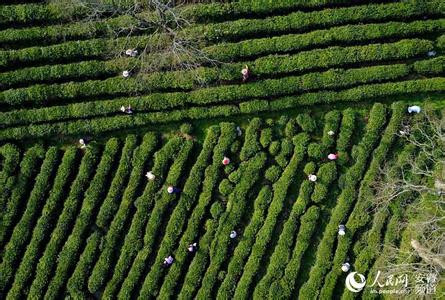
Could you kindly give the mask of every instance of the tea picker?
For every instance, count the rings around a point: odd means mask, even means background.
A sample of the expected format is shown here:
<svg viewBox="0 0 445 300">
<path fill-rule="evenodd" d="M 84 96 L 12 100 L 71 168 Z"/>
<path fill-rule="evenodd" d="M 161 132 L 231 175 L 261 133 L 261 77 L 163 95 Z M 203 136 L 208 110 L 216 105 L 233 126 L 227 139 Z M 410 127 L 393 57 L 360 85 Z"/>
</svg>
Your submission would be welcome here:
<svg viewBox="0 0 445 300">
<path fill-rule="evenodd" d="M 410 127 L 406 125 L 404 125 L 402 130 L 399 130 L 399 134 L 402 136 L 406 136 L 409 135 L 410 131 Z"/>
<path fill-rule="evenodd" d="M 347 272 L 349 271 L 351 266 L 350 265 L 347 261 L 346 263 L 343 263 L 341 267 L 341 269 L 343 272 Z"/>
<path fill-rule="evenodd" d="M 168 186 L 167 191 L 169 194 L 179 193 L 180 191 L 180 189 L 173 186 Z"/>
<path fill-rule="evenodd" d="M 312 182 L 316 182 L 317 180 L 317 176 L 313 174 L 311 174 L 308 176 L 308 180 Z"/>
<path fill-rule="evenodd" d="M 133 114 L 133 111 L 130 105 L 127 106 L 129 107 L 122 106 L 120 107 L 120 111 L 127 114 Z"/>
<path fill-rule="evenodd" d="M 188 252 L 192 253 L 196 251 L 197 247 L 197 243 L 196 242 L 191 244 L 187 247 Z"/>
<path fill-rule="evenodd" d="M 432 57 L 436 56 L 437 52 L 433 50 L 429 51 L 428 50 L 427 55 L 428 57 Z"/>
<path fill-rule="evenodd" d="M 343 224 L 339 225 L 338 233 L 340 236 L 344 236 L 345 235 L 345 231 L 346 229 L 345 225 L 341 225 Z"/>
<path fill-rule="evenodd" d="M 230 159 L 228 157 L 224 157 L 222 161 L 222 164 L 225 166 L 229 164 L 230 164 Z"/>
<path fill-rule="evenodd" d="M 333 161 L 334 160 L 338 159 L 338 154 L 337 154 L 332 153 L 328 155 L 328 159 Z"/>
<path fill-rule="evenodd" d="M 241 71 L 242 77 L 242 81 L 245 82 L 249 79 L 250 75 L 250 71 L 248 66 L 246 65 Z"/>
<path fill-rule="evenodd" d="M 86 147 L 86 143 L 84 139 L 79 139 L 79 142 L 78 140 L 81 149 L 85 149 Z"/>
<path fill-rule="evenodd" d="M 129 104 L 125 111 L 125 113 L 129 114 L 133 114 L 133 111 L 130 105 Z"/>
<path fill-rule="evenodd" d="M 242 131 L 240 127 L 238 125 L 236 128 L 238 136 L 241 136 L 242 135 Z"/>
<path fill-rule="evenodd" d="M 168 267 L 174 262 L 174 258 L 171 256 L 169 256 L 165 258 L 162 265 L 164 267 Z"/>
<path fill-rule="evenodd" d="M 407 110 L 409 114 L 415 113 L 419 113 L 421 112 L 421 108 L 418 106 L 409 106 Z"/>
<path fill-rule="evenodd" d="M 147 176 L 147 179 L 151 181 L 155 179 L 157 177 L 152 173 L 154 172 L 150 171 L 146 173 L 145 176 L 146 178 Z"/>
<path fill-rule="evenodd" d="M 127 49 L 125 52 L 126 55 L 132 57 L 136 57 L 138 53 L 139 52 L 135 49 Z"/>
</svg>

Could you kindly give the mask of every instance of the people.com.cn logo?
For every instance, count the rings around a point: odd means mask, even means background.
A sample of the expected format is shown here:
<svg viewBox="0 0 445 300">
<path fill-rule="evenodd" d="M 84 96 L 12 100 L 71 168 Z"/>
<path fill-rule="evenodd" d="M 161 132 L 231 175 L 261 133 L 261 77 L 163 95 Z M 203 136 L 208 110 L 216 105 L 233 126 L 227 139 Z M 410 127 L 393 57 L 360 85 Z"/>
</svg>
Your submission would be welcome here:
<svg viewBox="0 0 445 300">
<path fill-rule="evenodd" d="M 350 291 L 356 293 L 360 292 L 365 286 L 366 284 L 366 280 L 365 276 L 359 273 L 355 272 L 352 272 L 348 274 L 345 281 L 346 288 Z M 356 281 L 355 275 L 359 276 L 360 282 Z"/>
</svg>

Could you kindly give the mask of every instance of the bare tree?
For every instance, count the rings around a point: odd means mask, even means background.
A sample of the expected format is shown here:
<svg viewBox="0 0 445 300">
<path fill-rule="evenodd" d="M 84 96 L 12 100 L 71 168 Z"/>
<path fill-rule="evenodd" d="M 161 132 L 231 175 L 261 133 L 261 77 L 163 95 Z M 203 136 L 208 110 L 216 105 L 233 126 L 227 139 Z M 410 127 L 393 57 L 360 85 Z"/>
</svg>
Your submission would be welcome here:
<svg viewBox="0 0 445 300">
<path fill-rule="evenodd" d="M 445 268 L 445 203 L 444 199 L 445 191 L 444 175 L 445 171 L 445 119 L 438 117 L 432 110 L 429 110 L 414 118 L 410 125 L 402 124 L 398 136 L 408 144 L 412 151 L 401 164 L 387 165 L 381 168 L 381 180 L 374 183 L 375 194 L 374 203 L 375 210 L 388 209 L 390 203 L 397 200 L 406 211 L 408 216 L 401 226 L 408 234 L 408 245 L 402 248 L 397 245 L 384 245 L 389 254 L 385 261 L 387 274 L 393 274 L 402 273 L 415 275 L 421 273 L 429 273 L 440 278 Z M 407 201 L 406 198 L 417 199 Z"/>
<path fill-rule="evenodd" d="M 201 49 L 205 46 L 203 34 L 194 34 L 185 30 L 193 26 L 194 22 L 183 5 L 173 0 L 56 0 L 48 0 L 53 4 L 63 6 L 68 15 L 74 11 L 82 11 L 80 21 L 89 22 L 96 22 L 105 16 L 109 17 L 116 16 L 126 16 L 132 21 L 118 28 L 110 28 L 111 33 L 116 39 L 116 44 L 113 50 L 108 53 L 108 57 L 117 58 L 125 56 L 126 51 L 129 47 L 137 50 L 133 71 L 144 73 L 163 70 L 174 70 L 191 72 L 198 84 L 203 82 L 199 76 L 198 68 L 204 65 L 216 65 L 220 63 Z"/>
<path fill-rule="evenodd" d="M 192 72 L 202 65 L 217 65 L 219 62 L 211 58 L 202 49 L 204 44 L 202 35 L 189 34 L 190 32 L 184 33 L 185 29 L 189 28 L 193 25 L 193 21 L 187 15 L 182 7 L 174 5 L 174 1 L 151 0 L 146 3 L 148 10 L 142 13 L 138 13 L 133 16 L 139 20 L 139 26 L 129 31 L 149 32 L 151 37 L 150 41 L 141 47 L 139 58 L 139 68 L 141 72 L 149 72 L 157 70 L 161 68 L 168 68 L 174 70 L 188 71 Z"/>
</svg>

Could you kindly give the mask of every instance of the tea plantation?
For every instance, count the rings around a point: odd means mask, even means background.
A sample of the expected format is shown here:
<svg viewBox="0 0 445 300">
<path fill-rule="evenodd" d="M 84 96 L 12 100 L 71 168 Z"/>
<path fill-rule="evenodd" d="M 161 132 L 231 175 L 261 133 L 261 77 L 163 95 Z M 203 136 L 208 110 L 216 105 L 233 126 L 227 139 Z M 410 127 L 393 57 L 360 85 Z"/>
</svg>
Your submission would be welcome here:
<svg viewBox="0 0 445 300">
<path fill-rule="evenodd" d="M 153 36 L 138 30 L 115 35 L 118 29 L 141 21 L 126 14 L 106 14 L 87 23 L 83 9 L 64 11 L 62 6 L 37 0 L 3 0 L 0 9 L 0 299 L 366 299 L 378 299 L 382 296 L 366 291 L 354 294 L 345 287 L 344 262 L 363 275 L 378 270 L 386 251 L 385 244 L 403 244 L 403 231 L 399 230 L 406 215 L 397 197 L 386 210 L 374 211 L 374 182 L 380 178 L 384 164 L 403 165 L 407 156 L 420 154 L 399 135 L 401 127 L 424 122 L 424 114 L 408 114 L 408 105 L 429 103 L 443 109 L 445 96 L 445 1 L 355 1 L 333 0 L 243 1 L 187 4 L 178 7 L 193 22 L 177 34 L 199 38 L 201 50 L 210 60 L 193 69 L 176 68 L 155 52 L 145 58 L 156 64 L 156 69 L 142 73 L 137 56 L 109 54 L 121 49 L 137 49 L 153 40 Z M 241 69 L 249 68 L 249 80 L 242 81 Z M 345 236 L 338 233 L 340 223 L 347 227 Z M 170 265 L 164 262 L 169 255 L 174 259 Z M 128 69 L 131 76 L 121 76 Z"/>
</svg>

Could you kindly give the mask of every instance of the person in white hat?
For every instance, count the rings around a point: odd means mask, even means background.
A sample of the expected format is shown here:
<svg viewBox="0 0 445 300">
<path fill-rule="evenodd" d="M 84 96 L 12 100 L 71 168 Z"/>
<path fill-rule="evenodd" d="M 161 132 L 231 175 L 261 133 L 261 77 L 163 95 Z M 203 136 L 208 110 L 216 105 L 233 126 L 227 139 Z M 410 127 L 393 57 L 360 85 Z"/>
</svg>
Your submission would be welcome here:
<svg viewBox="0 0 445 300">
<path fill-rule="evenodd" d="M 145 178 L 146 176 L 148 180 L 153 180 L 157 177 L 152 173 L 154 172 L 150 171 L 146 173 L 145 176 Z"/>
<path fill-rule="evenodd" d="M 170 185 L 169 187 L 168 185 L 167 191 L 169 194 L 178 193 L 180 192 L 180 189 Z"/>
<path fill-rule="evenodd" d="M 241 71 L 242 76 L 243 80 L 243 82 L 245 82 L 249 79 L 250 75 L 249 67 L 246 65 Z"/>
<path fill-rule="evenodd" d="M 311 174 L 308 176 L 308 180 L 312 182 L 316 182 L 317 180 L 317 176 L 313 174 Z"/>
<path fill-rule="evenodd" d="M 172 186 L 168 186 L 167 191 L 169 194 L 173 194 L 174 192 L 174 187 Z"/>
<path fill-rule="evenodd" d="M 345 235 L 345 231 L 346 229 L 345 225 L 341 225 L 343 224 L 339 225 L 338 233 L 340 236 L 344 236 Z"/>
<path fill-rule="evenodd" d="M 407 110 L 408 110 L 408 113 L 419 113 L 421 112 L 421 108 L 418 106 L 409 106 Z"/>
<path fill-rule="evenodd" d="M 232 230 L 230 234 L 230 238 L 232 239 L 236 238 L 237 234 L 236 231 Z"/>
<path fill-rule="evenodd" d="M 121 112 L 125 113 L 126 109 L 125 106 L 121 106 L 120 108 Z"/>
<path fill-rule="evenodd" d="M 136 57 L 138 53 L 139 52 L 135 49 L 127 49 L 125 52 L 125 53 L 127 56 Z"/>
<path fill-rule="evenodd" d="M 404 125 L 402 130 L 399 130 L 399 134 L 402 136 L 406 136 L 409 135 L 410 131 L 410 127 L 406 125 Z"/>
<path fill-rule="evenodd" d="M 343 263 L 341 267 L 341 270 L 344 272 L 348 272 L 350 269 L 350 265 L 347 261 L 346 263 Z"/>
<path fill-rule="evenodd" d="M 79 139 L 80 148 L 82 149 L 86 148 L 86 144 L 84 140 L 85 139 Z"/>
<path fill-rule="evenodd" d="M 334 131 L 330 130 L 329 132 L 328 130 L 328 135 L 331 136 L 333 136 L 335 134 Z"/>
<path fill-rule="evenodd" d="M 188 252 L 192 253 L 196 251 L 197 247 L 197 243 L 196 242 L 191 244 L 190 244 L 187 249 L 188 251 Z"/>
<path fill-rule="evenodd" d="M 238 125 L 236 128 L 238 135 L 239 136 L 243 135 L 242 134 L 242 131 L 240 127 Z"/>
<path fill-rule="evenodd" d="M 130 76 L 130 72 L 127 70 L 126 70 L 122 72 L 122 76 L 125 78 L 129 77 Z"/>
</svg>

